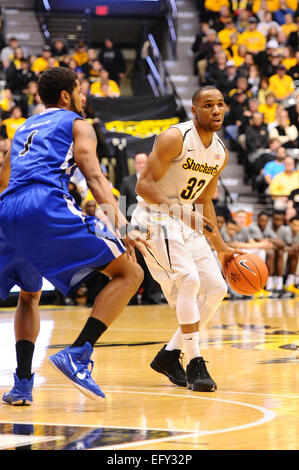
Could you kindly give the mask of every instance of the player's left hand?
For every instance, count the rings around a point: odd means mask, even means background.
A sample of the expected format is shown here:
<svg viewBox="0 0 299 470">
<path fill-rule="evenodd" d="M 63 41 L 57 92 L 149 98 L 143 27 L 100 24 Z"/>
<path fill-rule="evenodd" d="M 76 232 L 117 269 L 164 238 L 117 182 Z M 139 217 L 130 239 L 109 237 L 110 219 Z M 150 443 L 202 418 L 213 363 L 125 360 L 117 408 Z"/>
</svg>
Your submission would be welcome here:
<svg viewBox="0 0 299 470">
<path fill-rule="evenodd" d="M 138 225 L 134 230 L 134 226 L 127 225 L 128 231 L 121 236 L 122 240 L 126 247 L 127 256 L 137 263 L 135 252 L 135 247 L 139 250 L 144 257 L 147 255 L 147 249 L 152 248 L 148 240 L 150 239 L 150 231 L 145 227 L 141 227 L 142 230 L 138 230 Z"/>
<path fill-rule="evenodd" d="M 227 276 L 227 270 L 230 263 L 234 256 L 236 256 L 244 254 L 244 251 L 242 250 L 235 249 L 227 246 L 225 249 L 217 253 L 222 266 L 223 274 L 226 278 Z"/>
</svg>

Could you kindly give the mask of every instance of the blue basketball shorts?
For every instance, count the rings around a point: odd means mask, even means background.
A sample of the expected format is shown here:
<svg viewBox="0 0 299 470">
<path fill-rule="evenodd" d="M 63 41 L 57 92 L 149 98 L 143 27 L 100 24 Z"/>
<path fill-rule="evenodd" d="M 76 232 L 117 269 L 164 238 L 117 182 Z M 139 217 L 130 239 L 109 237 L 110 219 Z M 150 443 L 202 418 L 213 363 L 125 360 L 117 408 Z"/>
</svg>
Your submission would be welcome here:
<svg viewBox="0 0 299 470">
<path fill-rule="evenodd" d="M 84 215 L 71 196 L 61 190 L 43 185 L 34 185 L 29 189 L 6 195 L 0 203 L 0 295 L 2 299 L 6 299 L 11 288 L 16 284 L 25 291 L 38 291 L 41 287 L 43 276 L 65 295 L 68 295 L 96 270 L 101 270 L 125 252 L 125 246 L 105 224 L 97 218 Z"/>
</svg>

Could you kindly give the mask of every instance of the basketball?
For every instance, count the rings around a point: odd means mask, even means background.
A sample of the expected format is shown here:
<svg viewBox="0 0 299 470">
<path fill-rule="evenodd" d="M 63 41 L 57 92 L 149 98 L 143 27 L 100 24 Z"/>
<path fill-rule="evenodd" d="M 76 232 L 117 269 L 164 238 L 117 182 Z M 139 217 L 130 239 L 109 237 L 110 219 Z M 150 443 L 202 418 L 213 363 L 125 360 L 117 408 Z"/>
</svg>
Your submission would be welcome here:
<svg viewBox="0 0 299 470">
<path fill-rule="evenodd" d="M 266 265 L 262 259 L 256 255 L 245 253 L 244 255 L 240 255 L 232 259 L 228 267 L 227 274 L 227 282 L 234 291 L 242 295 L 251 295 L 261 290 L 266 284 L 268 276 L 268 270 Z"/>
</svg>

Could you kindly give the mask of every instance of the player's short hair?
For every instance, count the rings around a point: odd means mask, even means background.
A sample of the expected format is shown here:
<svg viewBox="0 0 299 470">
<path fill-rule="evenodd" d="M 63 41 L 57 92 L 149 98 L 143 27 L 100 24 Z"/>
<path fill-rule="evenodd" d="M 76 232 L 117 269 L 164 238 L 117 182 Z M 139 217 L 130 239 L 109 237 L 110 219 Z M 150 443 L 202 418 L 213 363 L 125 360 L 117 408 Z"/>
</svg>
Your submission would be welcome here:
<svg viewBox="0 0 299 470">
<path fill-rule="evenodd" d="M 257 218 L 262 217 L 260 216 L 265 216 L 269 217 L 270 216 L 266 213 L 268 212 L 262 211 L 258 213 Z"/>
<path fill-rule="evenodd" d="M 299 221 L 299 215 L 298 214 L 294 216 L 290 219 L 290 221 L 288 222 L 292 223 L 294 221 Z"/>
<path fill-rule="evenodd" d="M 192 103 L 193 105 L 198 101 L 201 96 L 202 93 L 206 91 L 214 90 L 218 90 L 215 86 L 211 85 L 207 85 L 202 87 L 195 92 L 192 97 Z"/>
<path fill-rule="evenodd" d="M 231 219 L 232 220 L 228 220 L 226 224 L 229 225 L 227 224 L 231 224 L 237 226 L 237 225 L 236 221 L 235 221 Z"/>
<path fill-rule="evenodd" d="M 38 82 L 38 93 L 44 105 L 56 105 L 58 104 L 61 92 L 64 90 L 71 94 L 76 86 L 76 81 L 78 78 L 75 72 L 68 68 L 64 67 L 54 67 L 47 70 L 40 75 Z"/>
</svg>

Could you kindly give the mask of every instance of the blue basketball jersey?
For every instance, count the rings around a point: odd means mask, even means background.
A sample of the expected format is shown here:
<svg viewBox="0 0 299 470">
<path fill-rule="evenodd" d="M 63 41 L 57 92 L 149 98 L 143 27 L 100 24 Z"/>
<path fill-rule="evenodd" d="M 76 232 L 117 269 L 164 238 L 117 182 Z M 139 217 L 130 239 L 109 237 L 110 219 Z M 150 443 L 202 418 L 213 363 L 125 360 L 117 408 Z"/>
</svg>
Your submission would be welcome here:
<svg viewBox="0 0 299 470">
<path fill-rule="evenodd" d="M 33 116 L 27 119 L 23 125 L 17 130 L 12 141 L 11 154 L 11 171 L 9 184 L 6 190 L 1 194 L 1 200 L 6 194 L 18 192 L 33 184 L 44 184 L 61 189 L 68 192 L 68 186 L 70 178 L 77 167 L 74 160 L 72 135 L 73 123 L 75 119 L 82 119 L 77 113 L 63 109 L 57 108 L 49 108 L 44 112 Z"/>
</svg>

